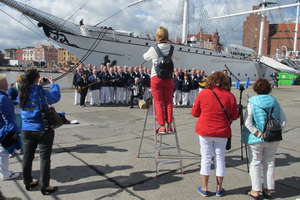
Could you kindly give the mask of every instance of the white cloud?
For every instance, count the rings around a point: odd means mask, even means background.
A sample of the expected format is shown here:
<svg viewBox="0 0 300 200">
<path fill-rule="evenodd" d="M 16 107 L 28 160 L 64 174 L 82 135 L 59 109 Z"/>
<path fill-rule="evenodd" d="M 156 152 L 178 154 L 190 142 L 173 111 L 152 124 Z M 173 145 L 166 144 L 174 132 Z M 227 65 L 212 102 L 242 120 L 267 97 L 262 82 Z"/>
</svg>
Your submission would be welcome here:
<svg viewBox="0 0 300 200">
<path fill-rule="evenodd" d="M 99 26 L 109 26 L 119 30 L 127 30 L 131 31 L 144 30 L 144 32 L 154 34 L 158 26 L 162 25 L 166 26 L 171 30 L 175 29 L 171 22 L 176 21 L 176 12 L 178 0 L 152 0 L 137 5 L 124 10 L 123 12 L 109 19 Z M 18 0 L 21 2 L 61 18 L 68 19 L 72 22 L 78 24 L 79 20 L 83 18 L 85 24 L 94 25 L 119 11 L 135 0 L 117 0 L 111 1 L 89 0 L 87 4 L 81 7 L 85 0 Z M 0 3 L 0 9 L 6 12 L 17 20 L 17 22 L 2 12 L 0 22 L 2 31 L 0 31 L 0 50 L 7 48 L 11 48 L 29 46 L 35 45 L 36 43 L 51 44 L 44 35 L 41 29 L 36 27 L 37 21 L 31 20 L 33 24 L 24 16 L 18 12 Z M 251 10 L 253 5 L 258 5 L 261 0 L 202 0 L 204 7 L 207 11 L 210 17 Z M 242 31 L 242 26 L 245 16 L 219 20 L 213 22 L 213 31 L 218 30 L 222 43 L 241 43 Z M 288 9 L 288 10 L 277 12 L 277 14 L 268 15 L 268 19 L 278 23 L 282 23 L 283 18 L 287 13 L 291 19 L 294 9 Z M 278 0 L 279 4 L 295 3 L 295 0 Z M 197 31 L 201 28 L 196 26 L 192 30 Z M 29 27 L 29 29 L 20 24 L 19 21 Z M 199 0 L 191 0 L 191 3 L 195 2 L 199 2 Z M 197 17 L 193 21 L 198 24 Z"/>
</svg>

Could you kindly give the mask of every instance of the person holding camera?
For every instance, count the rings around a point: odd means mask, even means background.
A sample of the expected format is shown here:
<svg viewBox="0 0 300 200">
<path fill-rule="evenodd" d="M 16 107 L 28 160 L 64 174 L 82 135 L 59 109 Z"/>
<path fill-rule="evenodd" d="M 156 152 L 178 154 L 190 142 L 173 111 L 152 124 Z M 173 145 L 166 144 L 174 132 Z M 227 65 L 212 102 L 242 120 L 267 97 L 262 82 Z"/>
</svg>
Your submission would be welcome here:
<svg viewBox="0 0 300 200">
<path fill-rule="evenodd" d="M 196 132 L 199 136 L 201 151 L 201 168 L 200 172 L 202 179 L 202 186 L 198 187 L 198 192 L 203 196 L 208 196 L 208 182 L 210 174 L 212 158 L 212 154 L 214 153 L 214 161 L 217 186 L 216 191 L 216 196 L 223 196 L 224 192 L 222 185 L 225 174 L 225 149 L 228 138 L 232 137 L 231 128 L 231 122 L 239 117 L 238 109 L 235 96 L 230 91 L 229 82 L 226 76 L 221 72 L 215 72 L 209 76 L 206 83 L 206 88 L 199 93 L 192 108 L 191 113 L 193 116 L 198 118 L 196 125 Z"/>
<path fill-rule="evenodd" d="M 18 135 L 20 131 L 16 122 L 15 114 L 14 109 L 14 105 L 12 101 L 6 92 L 8 90 L 8 86 L 7 79 L 5 74 L 0 74 L 0 142 L 1 140 L 0 147 L 0 180 L 10 180 L 19 177 L 19 173 L 15 173 L 9 170 L 9 153 L 13 153 L 16 147 L 18 148 Z M 6 147 L 4 144 L 4 137 L 8 137 L 8 136 L 10 132 L 11 132 L 15 133 L 10 137 L 16 140 L 14 141 L 12 145 Z"/>
<path fill-rule="evenodd" d="M 269 142 L 265 142 L 264 138 L 262 133 L 266 122 L 267 114 L 263 109 L 267 110 L 270 114 L 271 111 L 273 116 L 277 121 L 278 119 L 282 129 L 282 131 L 286 124 L 286 118 L 284 113 L 281 107 L 278 102 L 273 96 L 269 94 L 271 91 L 271 85 L 269 81 L 264 78 L 260 78 L 253 84 L 253 90 L 258 94 L 249 99 L 246 111 L 244 115 L 245 123 L 243 128 L 242 137 L 242 142 L 247 145 L 249 154 L 250 170 L 250 176 L 252 184 L 252 187 L 250 191 L 247 191 L 247 194 L 256 199 L 260 198 L 259 197 L 259 192 L 262 191 L 263 195 L 267 198 L 271 198 L 271 191 L 275 189 L 275 155 L 280 141 Z M 263 183 L 262 185 L 261 172 L 263 168 Z"/>
<path fill-rule="evenodd" d="M 33 190 L 40 183 L 32 178 L 32 164 L 37 146 L 39 146 L 40 154 L 40 161 L 41 191 L 43 195 L 49 194 L 55 192 L 58 188 L 49 185 L 50 179 L 50 168 L 52 148 L 55 134 L 53 129 L 45 131 L 42 114 L 42 109 L 50 104 L 57 103 L 61 97 L 59 85 L 54 83 L 53 77 L 48 77 L 47 79 L 50 83 L 50 91 L 42 89 L 41 82 L 42 78 L 36 69 L 29 69 L 23 74 L 19 97 L 19 104 L 21 109 L 22 123 L 22 132 L 24 148 L 24 154 L 22 162 L 23 174 L 25 189 L 29 191 Z"/>
</svg>

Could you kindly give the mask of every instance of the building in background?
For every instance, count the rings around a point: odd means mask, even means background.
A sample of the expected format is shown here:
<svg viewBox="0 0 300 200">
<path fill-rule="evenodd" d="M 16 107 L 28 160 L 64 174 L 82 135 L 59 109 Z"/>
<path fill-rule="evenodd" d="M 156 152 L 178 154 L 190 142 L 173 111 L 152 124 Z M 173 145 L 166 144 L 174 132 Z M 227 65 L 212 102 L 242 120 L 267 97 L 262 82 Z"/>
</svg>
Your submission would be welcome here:
<svg viewBox="0 0 300 200">
<path fill-rule="evenodd" d="M 16 60 L 17 55 L 16 57 L 16 50 L 18 49 L 14 48 L 10 48 L 12 49 L 4 49 L 4 59 L 6 59 L 11 60 L 9 59 L 13 60 Z"/>
<path fill-rule="evenodd" d="M 295 24 L 270 24 L 265 16 L 264 34 L 263 39 L 262 54 L 263 56 L 276 57 L 276 49 L 278 49 L 284 53 L 284 54 L 293 51 L 294 38 L 295 30 Z M 254 13 L 249 15 L 243 25 L 243 40 L 242 45 L 250 48 L 254 50 L 258 54 L 259 41 L 260 33 L 261 15 L 257 13 Z M 296 51 L 300 51 L 300 45 L 298 42 L 296 49 Z M 254 6 L 252 10 L 256 10 L 260 8 L 259 6 Z M 299 31 L 298 33 L 298 39 L 299 37 Z"/>
<path fill-rule="evenodd" d="M 22 57 L 23 62 L 28 64 L 28 66 L 32 66 L 33 65 L 34 57 L 34 47 L 26 47 L 24 48 L 23 49 L 23 59 Z"/>
<path fill-rule="evenodd" d="M 23 49 L 19 48 L 17 49 L 16 50 L 16 60 L 21 61 L 22 63 L 23 57 Z"/>
<path fill-rule="evenodd" d="M 72 54 L 66 50 L 62 48 L 59 48 L 58 51 L 58 61 L 57 65 L 60 67 L 63 67 L 73 65 L 78 63 L 79 61 L 79 59 Z"/>
<path fill-rule="evenodd" d="M 205 34 L 202 28 L 200 28 L 200 32 L 196 34 L 188 34 L 187 38 L 190 40 L 187 42 L 198 47 L 207 49 L 216 51 L 220 52 L 222 48 L 222 44 L 220 44 L 220 38 L 217 31 L 212 34 Z"/>
<path fill-rule="evenodd" d="M 34 49 L 34 61 L 35 65 L 41 65 L 38 67 L 54 67 L 57 65 L 58 57 L 58 50 L 52 45 L 45 45 L 37 44 Z"/>
</svg>

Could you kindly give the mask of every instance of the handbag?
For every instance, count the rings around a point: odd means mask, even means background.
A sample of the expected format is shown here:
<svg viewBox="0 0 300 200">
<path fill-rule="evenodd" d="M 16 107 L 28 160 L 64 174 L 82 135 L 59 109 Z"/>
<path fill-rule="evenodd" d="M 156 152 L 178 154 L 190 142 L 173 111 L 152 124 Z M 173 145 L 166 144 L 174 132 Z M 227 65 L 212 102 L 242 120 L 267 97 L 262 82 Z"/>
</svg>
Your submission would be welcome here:
<svg viewBox="0 0 300 200">
<path fill-rule="evenodd" d="M 277 120 L 273 117 L 272 113 L 274 109 L 274 107 L 272 107 L 272 109 L 270 113 L 265 109 L 263 108 L 260 109 L 262 109 L 266 112 L 267 116 L 263 131 L 263 139 L 265 142 L 269 142 L 280 141 L 283 139 L 282 136 L 282 129 L 280 124 L 278 120 Z M 260 108 L 261 107 L 257 106 L 258 107 Z"/>
<path fill-rule="evenodd" d="M 40 104 L 42 115 L 44 126 L 46 131 L 53 130 L 63 125 L 64 123 L 62 117 L 58 114 L 53 106 L 49 105 L 47 99 L 43 90 L 43 96 L 47 105 L 46 107 L 42 107 L 41 98 L 40 96 Z"/>
<path fill-rule="evenodd" d="M 147 102 L 143 99 L 139 100 L 139 101 L 138 105 L 139 103 L 139 108 L 142 109 L 147 109 L 148 107 L 148 106 Z"/>
<path fill-rule="evenodd" d="M 222 110 L 225 114 L 227 118 L 231 125 L 232 122 L 229 116 L 228 115 L 228 114 L 225 107 L 223 105 L 213 89 L 211 89 L 211 90 L 217 99 L 220 104 L 222 108 Z M 226 150 L 230 150 L 231 148 L 231 138 L 232 137 L 228 138 L 226 145 Z"/>
</svg>

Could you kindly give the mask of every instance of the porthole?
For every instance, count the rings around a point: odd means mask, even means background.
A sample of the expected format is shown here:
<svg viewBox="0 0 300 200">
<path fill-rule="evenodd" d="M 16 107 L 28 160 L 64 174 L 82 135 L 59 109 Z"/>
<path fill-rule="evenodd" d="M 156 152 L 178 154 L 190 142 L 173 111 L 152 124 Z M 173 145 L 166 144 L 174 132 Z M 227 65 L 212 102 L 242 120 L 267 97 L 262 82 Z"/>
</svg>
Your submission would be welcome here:
<svg viewBox="0 0 300 200">
<path fill-rule="evenodd" d="M 148 42 L 146 42 L 146 46 L 148 46 Z"/>
<path fill-rule="evenodd" d="M 238 73 L 238 76 L 240 76 L 240 73 Z"/>
<path fill-rule="evenodd" d="M 212 52 L 210 52 L 210 55 L 212 55 Z"/>
<path fill-rule="evenodd" d="M 188 52 L 190 52 L 190 49 L 188 49 Z"/>
<path fill-rule="evenodd" d="M 258 75 L 254 74 L 254 78 L 255 77 Z"/>
<path fill-rule="evenodd" d="M 198 50 L 196 50 L 196 53 L 198 53 Z"/>
<path fill-rule="evenodd" d="M 131 40 L 128 40 L 129 43 L 131 43 Z"/>
<path fill-rule="evenodd" d="M 247 77 L 247 74 L 244 75 Z"/>
<path fill-rule="evenodd" d="M 180 51 L 182 51 L 182 48 L 179 48 Z"/>
<path fill-rule="evenodd" d="M 205 51 L 203 51 L 203 54 L 205 54 Z"/>
</svg>

